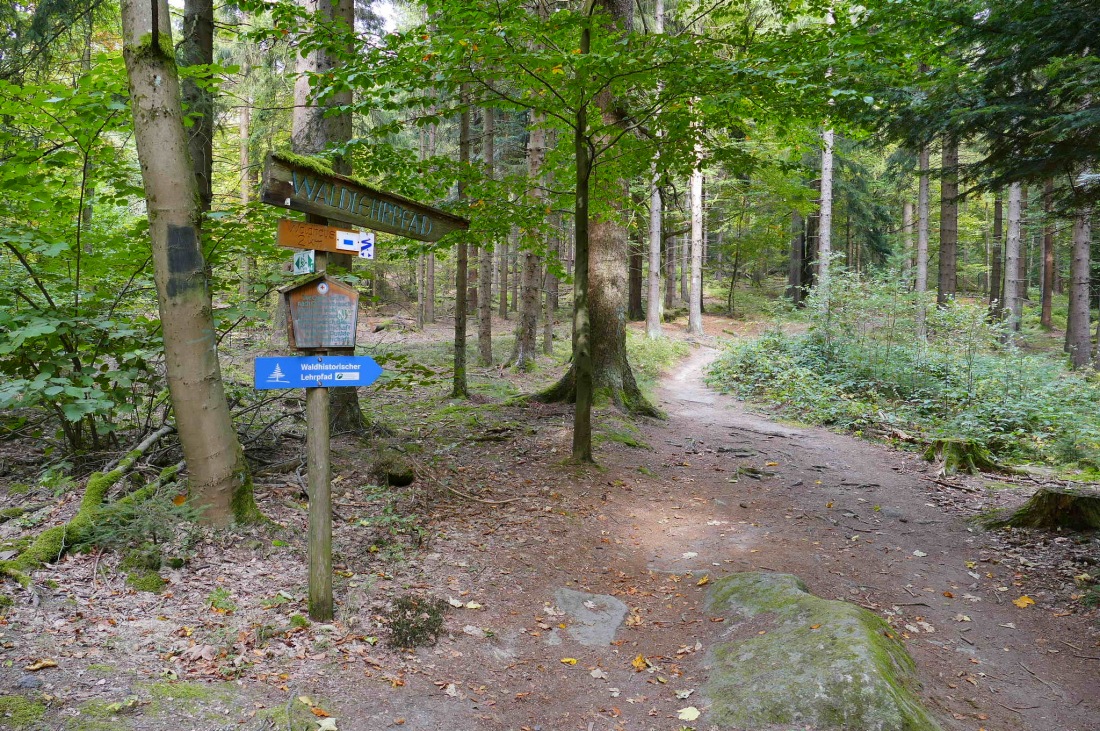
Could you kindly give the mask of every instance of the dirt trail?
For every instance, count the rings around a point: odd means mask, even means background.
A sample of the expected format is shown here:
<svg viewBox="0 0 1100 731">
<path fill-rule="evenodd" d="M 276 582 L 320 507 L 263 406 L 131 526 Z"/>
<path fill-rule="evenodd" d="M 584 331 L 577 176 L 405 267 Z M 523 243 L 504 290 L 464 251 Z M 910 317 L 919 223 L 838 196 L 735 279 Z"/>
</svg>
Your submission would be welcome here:
<svg viewBox="0 0 1100 731">
<path fill-rule="evenodd" d="M 702 373 L 717 351 L 700 346 L 663 384 L 658 397 L 669 419 L 641 427 L 647 450 L 605 440 L 598 450 L 599 469 L 568 467 L 571 416 L 563 407 L 507 407 L 497 413 L 519 424 L 504 441 L 474 442 L 460 429 L 435 446 L 438 472 L 489 498 L 517 498 L 495 506 L 442 493 L 431 511 L 431 545 L 388 567 L 368 551 L 354 520 L 355 493 L 337 494 L 337 621 L 258 639 L 258 626 L 282 626 L 302 604 L 305 514 L 293 488 L 273 485 L 259 492 L 264 510 L 288 526 L 274 549 L 270 535 L 202 549 L 162 595 L 128 593 L 92 580 L 96 557 L 75 555 L 43 574 L 61 586 L 38 606 L 18 608 L 0 632 L 0 690 L 32 688 L 55 697 L 46 728 L 229 729 L 264 731 L 286 728 L 278 712 L 293 707 L 305 714 L 296 729 L 316 729 L 317 723 L 294 699 L 306 694 L 338 721 L 340 731 L 395 729 L 479 731 L 675 731 L 685 726 L 677 711 L 695 704 L 703 715 L 687 727 L 711 730 L 701 689 L 707 677 L 707 652 L 727 628 L 704 607 L 708 583 L 728 573 L 752 570 L 793 572 L 821 596 L 856 602 L 890 619 L 916 660 L 925 700 L 947 730 L 1100 731 L 1097 630 L 1088 617 L 1060 612 L 1042 600 L 1023 609 L 1011 603 L 1030 591 L 1025 567 L 1006 564 L 958 514 L 939 505 L 930 467 L 913 456 L 820 429 L 786 426 L 752 414 L 743 404 L 707 389 Z M 373 642 L 389 597 L 409 591 L 475 604 L 448 612 L 447 633 L 436 646 L 400 653 Z M 248 661 L 217 696 L 181 705 L 174 681 L 222 678 L 236 653 Z M 335 450 L 343 485 L 356 485 L 360 446 L 349 440 Z M 235 614 L 212 614 L 206 596 L 216 586 L 227 586 L 239 605 Z M 20 669 L 37 657 L 56 657 L 61 667 L 30 677 Z M 103 718 L 104 706 L 133 696 L 143 699 L 135 710 Z M 616 623 L 624 618 L 611 643 L 583 621 Z M 260 603 L 282 589 L 297 602 L 273 609 Z M 87 725 L 90 702 L 99 703 L 99 717 Z M 212 660 L 199 656 L 209 642 Z"/>
</svg>

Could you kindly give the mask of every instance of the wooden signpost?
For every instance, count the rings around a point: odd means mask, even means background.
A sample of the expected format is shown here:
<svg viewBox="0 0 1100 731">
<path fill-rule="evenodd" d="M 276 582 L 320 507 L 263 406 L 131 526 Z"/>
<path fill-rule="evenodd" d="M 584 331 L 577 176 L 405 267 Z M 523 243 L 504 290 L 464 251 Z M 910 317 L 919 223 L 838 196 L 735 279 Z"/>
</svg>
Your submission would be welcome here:
<svg viewBox="0 0 1100 731">
<path fill-rule="evenodd" d="M 348 254 L 372 260 L 375 248 L 374 234 L 351 231 L 350 227 L 361 227 L 433 243 L 451 231 L 468 229 L 469 221 L 438 209 L 369 187 L 347 177 L 318 171 L 317 167 L 272 153 L 267 160 L 261 197 L 265 203 L 307 213 L 310 217 L 349 225 L 345 227 L 281 220 L 276 241 L 283 247 L 313 251 L 313 277 L 281 290 L 287 306 L 288 340 L 292 347 L 317 358 L 307 363 L 291 358 L 258 358 L 255 368 L 255 386 L 264 389 L 306 386 L 307 450 L 309 505 L 309 616 L 316 621 L 331 621 L 333 614 L 331 543 L 332 528 L 329 387 L 369 385 L 382 371 L 369 357 L 325 357 L 350 355 L 354 352 L 358 307 L 358 292 L 325 274 L 329 253 Z M 299 271 L 308 269 L 308 258 L 295 262 Z"/>
<path fill-rule="evenodd" d="M 470 222 L 460 217 L 406 198 L 374 189 L 345 176 L 322 172 L 272 152 L 267 159 L 263 180 L 262 199 L 264 203 L 299 211 L 340 222 L 428 242 L 435 242 L 451 231 L 468 229 Z"/>
</svg>

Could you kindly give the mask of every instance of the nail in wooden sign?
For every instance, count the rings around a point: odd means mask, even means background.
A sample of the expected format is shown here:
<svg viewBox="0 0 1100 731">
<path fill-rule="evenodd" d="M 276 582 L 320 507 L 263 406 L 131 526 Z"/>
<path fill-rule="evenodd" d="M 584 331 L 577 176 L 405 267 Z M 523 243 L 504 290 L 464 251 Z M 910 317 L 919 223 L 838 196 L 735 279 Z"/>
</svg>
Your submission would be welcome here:
<svg viewBox="0 0 1100 731">
<path fill-rule="evenodd" d="M 262 199 L 265 203 L 311 214 L 365 228 L 429 242 L 437 241 L 451 231 L 468 229 L 469 221 L 445 211 L 363 185 L 349 177 L 323 172 L 272 153 L 268 157 L 263 180 Z"/>
</svg>

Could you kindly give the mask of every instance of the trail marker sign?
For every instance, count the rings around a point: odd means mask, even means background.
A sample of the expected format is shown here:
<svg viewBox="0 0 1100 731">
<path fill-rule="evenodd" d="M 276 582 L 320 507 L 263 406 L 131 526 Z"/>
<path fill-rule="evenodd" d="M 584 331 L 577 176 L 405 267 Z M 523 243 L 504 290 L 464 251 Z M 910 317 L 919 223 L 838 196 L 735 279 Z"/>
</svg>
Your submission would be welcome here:
<svg viewBox="0 0 1100 731">
<path fill-rule="evenodd" d="M 315 272 L 315 252 L 312 250 L 303 250 L 295 253 L 293 259 L 293 265 L 292 270 L 294 274 L 311 274 Z"/>
<path fill-rule="evenodd" d="M 256 390 L 266 390 L 296 388 L 324 388 L 369 386 L 383 373 L 382 368 L 369 356 L 325 356 L 272 357 L 257 357 L 254 362 L 254 382 Z"/>
</svg>

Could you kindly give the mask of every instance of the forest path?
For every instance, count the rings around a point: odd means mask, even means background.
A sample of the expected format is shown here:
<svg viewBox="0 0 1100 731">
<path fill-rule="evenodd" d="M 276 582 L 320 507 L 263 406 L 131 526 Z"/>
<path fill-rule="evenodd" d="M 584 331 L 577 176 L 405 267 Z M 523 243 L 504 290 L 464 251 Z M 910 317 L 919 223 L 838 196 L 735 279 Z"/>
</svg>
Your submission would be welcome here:
<svg viewBox="0 0 1100 731">
<path fill-rule="evenodd" d="M 663 384 L 659 398 L 670 419 L 649 432 L 668 462 L 685 464 L 679 482 L 690 482 L 691 501 L 713 515 L 685 514 L 671 526 L 653 525 L 650 534 L 662 536 L 650 549 L 653 567 L 666 569 L 668 558 L 695 552 L 699 567 L 719 563 L 731 570 L 764 570 L 796 574 L 818 595 L 854 602 L 890 619 L 916 660 L 926 701 L 949 729 L 1099 729 L 1097 659 L 1080 656 L 1095 628 L 1080 616 L 1061 616 L 1048 606 L 1018 607 L 1012 602 L 1028 592 L 1024 568 L 986 548 L 985 534 L 939 504 L 932 466 L 910 454 L 818 428 L 787 426 L 751 413 L 743 403 L 710 390 L 704 383 L 704 371 L 718 352 L 700 347 Z M 759 469 L 771 475 L 737 475 L 738 466 Z M 709 526 L 716 518 L 729 520 L 729 525 Z"/>
</svg>

